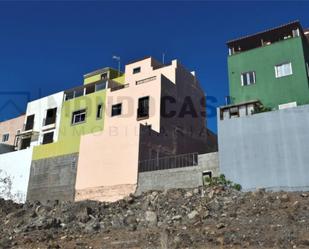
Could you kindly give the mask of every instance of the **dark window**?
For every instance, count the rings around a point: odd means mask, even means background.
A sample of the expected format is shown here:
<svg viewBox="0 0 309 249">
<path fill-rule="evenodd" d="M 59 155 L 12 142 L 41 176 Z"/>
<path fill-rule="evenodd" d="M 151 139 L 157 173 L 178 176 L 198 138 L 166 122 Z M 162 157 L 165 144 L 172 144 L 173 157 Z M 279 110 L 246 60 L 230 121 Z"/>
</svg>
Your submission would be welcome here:
<svg viewBox="0 0 309 249">
<path fill-rule="evenodd" d="M 43 139 L 42 144 L 46 144 L 53 143 L 54 132 L 48 132 L 50 133 L 46 133 L 43 135 Z"/>
<path fill-rule="evenodd" d="M 34 125 L 34 119 L 35 115 L 31 115 L 27 117 L 26 126 L 25 124 L 25 128 L 26 132 L 28 130 L 32 130 Z"/>
<path fill-rule="evenodd" d="M 89 94 L 96 92 L 95 91 L 95 86 L 93 83 L 92 85 L 86 86 L 86 95 Z"/>
<path fill-rule="evenodd" d="M 84 95 L 84 88 L 80 88 L 82 89 L 76 89 L 74 92 L 74 98 L 76 98 Z"/>
<path fill-rule="evenodd" d="M 8 134 L 3 134 L 2 138 L 2 142 L 7 142 L 9 139 L 9 134 L 7 133 Z"/>
<path fill-rule="evenodd" d="M 149 116 L 149 97 L 142 97 L 144 98 L 139 98 L 138 103 L 137 117 L 138 119 L 141 118 L 148 118 Z"/>
<path fill-rule="evenodd" d="M 111 115 L 112 117 L 115 116 L 121 115 L 122 105 L 123 104 L 117 104 L 112 106 L 112 111 Z"/>
<path fill-rule="evenodd" d="M 72 92 L 67 92 L 65 95 L 65 99 L 66 101 L 74 98 L 74 91 L 70 91 Z"/>
<path fill-rule="evenodd" d="M 108 78 L 108 74 L 107 73 L 103 73 L 102 75 L 101 73 L 101 80 L 106 80 Z"/>
<path fill-rule="evenodd" d="M 141 67 L 138 67 L 133 69 L 133 74 L 139 73 L 141 71 Z"/>
<path fill-rule="evenodd" d="M 96 86 L 95 89 L 96 87 L 95 91 L 98 91 L 106 89 L 106 82 L 104 82 L 96 84 Z"/>
<path fill-rule="evenodd" d="M 97 117 L 96 115 L 97 119 L 98 119 L 102 118 L 102 114 L 103 106 L 104 105 L 100 104 L 97 106 Z"/>
<path fill-rule="evenodd" d="M 84 110 L 81 110 L 73 112 L 72 117 L 72 124 L 78 124 L 84 122 L 86 119 L 86 109 L 82 109 Z"/>
<path fill-rule="evenodd" d="M 52 108 L 54 109 L 48 109 L 47 111 L 45 120 L 44 125 L 47 125 L 54 124 L 56 121 L 57 108 Z"/>
<path fill-rule="evenodd" d="M 26 148 L 30 147 L 31 141 L 31 137 L 27 137 L 29 138 L 23 138 L 21 144 L 21 149 L 28 149 Z"/>
</svg>

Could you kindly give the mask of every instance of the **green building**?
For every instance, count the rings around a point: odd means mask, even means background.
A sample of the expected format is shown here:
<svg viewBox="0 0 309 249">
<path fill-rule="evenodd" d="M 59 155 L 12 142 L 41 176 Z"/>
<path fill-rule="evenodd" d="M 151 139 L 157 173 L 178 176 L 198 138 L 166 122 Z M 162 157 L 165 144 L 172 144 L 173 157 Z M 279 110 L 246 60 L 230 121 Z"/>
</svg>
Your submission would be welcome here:
<svg viewBox="0 0 309 249">
<path fill-rule="evenodd" d="M 291 23 L 255 34 L 227 42 L 229 50 L 228 65 L 230 104 L 236 105 L 250 101 L 259 101 L 266 107 L 273 109 L 278 109 L 278 106 L 286 104 L 294 106 L 297 105 L 309 104 L 309 90 L 308 71 L 309 51 L 308 32 L 302 28 L 299 22 L 296 21 Z"/>
</svg>

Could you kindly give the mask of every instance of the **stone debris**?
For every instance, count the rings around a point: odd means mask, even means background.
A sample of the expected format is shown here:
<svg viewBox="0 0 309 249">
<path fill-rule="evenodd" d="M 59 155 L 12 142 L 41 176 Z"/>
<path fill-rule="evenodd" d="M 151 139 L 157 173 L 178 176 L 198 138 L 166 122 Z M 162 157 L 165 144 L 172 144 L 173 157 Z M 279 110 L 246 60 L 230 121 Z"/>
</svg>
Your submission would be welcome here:
<svg viewBox="0 0 309 249">
<path fill-rule="evenodd" d="M 309 224 L 309 203 L 308 192 L 268 192 L 262 189 L 252 192 L 240 192 L 232 188 L 219 185 L 184 190 L 178 189 L 163 191 L 151 191 L 138 196 L 132 195 L 122 200 L 112 203 L 85 201 L 75 203 L 69 202 L 54 202 L 43 204 L 37 202 L 18 204 L 0 199 L 0 248 L 122 248 L 221 248 L 225 246 L 229 248 L 305 248 L 309 246 L 307 228 Z"/>
</svg>

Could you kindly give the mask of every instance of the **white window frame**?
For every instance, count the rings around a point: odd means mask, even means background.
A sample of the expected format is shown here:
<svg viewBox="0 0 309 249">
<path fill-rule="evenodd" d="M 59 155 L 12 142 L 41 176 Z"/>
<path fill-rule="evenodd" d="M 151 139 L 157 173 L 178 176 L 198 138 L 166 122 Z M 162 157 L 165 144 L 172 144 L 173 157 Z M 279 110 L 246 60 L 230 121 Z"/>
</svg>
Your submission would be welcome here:
<svg viewBox="0 0 309 249">
<path fill-rule="evenodd" d="M 2 135 L 2 142 L 4 143 L 9 141 L 10 134 L 8 133 L 6 133 Z M 5 138 L 6 138 L 6 139 L 5 140 Z"/>
<path fill-rule="evenodd" d="M 276 78 L 279 78 L 289 76 L 293 74 L 292 63 L 290 62 L 287 62 L 283 63 L 275 65 L 274 70 L 275 68 L 275 74 Z M 290 73 L 286 74 L 285 73 L 284 71 L 280 72 L 282 71 L 279 71 L 279 67 L 281 67 L 285 65 L 289 65 L 290 67 Z"/>
<path fill-rule="evenodd" d="M 256 84 L 256 75 L 255 71 L 249 71 L 241 73 L 241 84 L 242 86 L 247 86 Z M 253 73 L 253 77 L 254 81 L 252 82 L 250 82 L 250 73 Z M 248 83 L 245 85 L 244 82 L 244 77 L 246 77 Z"/>
<path fill-rule="evenodd" d="M 71 124 L 74 125 L 80 124 L 86 122 L 87 114 L 87 113 L 86 109 L 82 109 L 80 110 L 74 111 L 72 114 L 72 119 Z M 77 122 L 75 121 L 77 116 L 83 116 L 81 115 L 85 115 L 85 119 L 81 121 Z M 77 114 L 73 114 L 80 111 L 84 111 L 82 112 Z"/>
</svg>

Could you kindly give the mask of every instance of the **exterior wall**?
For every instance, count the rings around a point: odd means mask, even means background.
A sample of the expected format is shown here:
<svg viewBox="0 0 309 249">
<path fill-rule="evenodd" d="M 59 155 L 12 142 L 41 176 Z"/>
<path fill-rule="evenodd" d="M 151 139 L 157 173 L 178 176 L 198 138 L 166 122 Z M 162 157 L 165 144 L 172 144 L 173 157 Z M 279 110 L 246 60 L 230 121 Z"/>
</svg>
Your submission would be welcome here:
<svg viewBox="0 0 309 249">
<path fill-rule="evenodd" d="M 69 100 L 64 102 L 61 113 L 61 120 L 59 132 L 59 137 L 58 142 L 50 144 L 42 145 L 34 148 L 33 160 L 37 160 L 75 153 L 79 152 L 80 142 L 80 137 L 85 134 L 94 133 L 98 132 L 103 130 L 104 124 L 105 98 L 106 100 L 106 90 L 102 90 L 94 93 Z M 82 109 L 86 109 L 86 122 L 80 124 L 72 125 L 72 112 Z M 102 118 L 98 119 L 96 117 L 98 104 L 103 104 L 103 111 Z"/>
<path fill-rule="evenodd" d="M 2 143 L 8 145 L 15 145 L 15 137 L 17 134 L 18 129 L 20 132 L 23 128 L 24 121 L 25 119 L 25 115 L 22 115 L 22 116 L 2 122 L 0 122 L 0 143 Z M 9 140 L 6 142 L 2 142 L 2 136 L 5 134 L 9 134 Z"/>
<path fill-rule="evenodd" d="M 105 69 L 94 71 L 96 72 L 92 75 L 88 77 L 87 76 L 86 74 L 84 77 L 84 84 L 89 84 L 94 82 L 102 80 L 101 79 L 101 75 L 106 72 L 109 74 L 109 79 L 113 79 L 118 77 L 118 71 L 114 69 L 110 68 L 105 68 Z M 97 72 L 99 73 L 96 73 Z"/>
<path fill-rule="evenodd" d="M 307 148 L 309 147 L 309 135 L 308 131 L 309 123 L 309 104 L 304 106 L 257 114 L 245 117 L 218 121 L 220 171 L 229 179 L 237 183 L 241 184 L 244 190 L 251 190 L 257 188 L 265 188 L 273 190 L 309 190 L 309 179 L 307 175 L 309 156 Z"/>
<path fill-rule="evenodd" d="M 129 87 L 116 91 L 112 91 L 108 88 L 105 117 L 105 126 L 104 131 L 86 135 L 81 138 L 80 152 L 76 183 L 76 195 L 79 201 L 81 195 L 88 199 L 105 199 L 102 197 L 110 194 L 104 193 L 85 196 L 85 192 L 92 193 L 91 189 L 114 186 L 119 186 L 119 192 L 118 197 L 121 198 L 133 192 L 133 188 L 129 188 L 126 194 L 122 192 L 122 185 L 128 185 L 135 186 L 137 183 L 138 161 L 139 153 L 139 137 L 140 129 L 139 124 L 151 124 L 153 130 L 160 131 L 160 109 L 161 87 L 161 72 L 152 72 L 147 66 L 151 66 L 151 58 L 137 63 L 126 66 L 126 80 Z M 141 121 L 137 121 L 136 111 L 138 107 L 138 98 L 150 95 L 150 118 Z M 122 103 L 122 114 L 119 116 L 111 117 L 111 109 L 113 104 Z M 144 84 L 136 85 L 137 80 L 148 78 L 153 76 L 157 76 L 155 80 L 148 82 Z M 143 68 L 136 78 L 132 76 L 132 71 L 135 66 L 140 66 Z M 170 70 L 174 70 L 174 66 L 170 65 Z"/>
<path fill-rule="evenodd" d="M 0 143 L 0 154 L 4 154 L 9 152 L 13 152 L 15 150 L 15 146 L 11 145 L 4 144 Z"/>
<path fill-rule="evenodd" d="M 32 139 L 31 144 L 31 146 L 36 146 L 41 144 L 43 140 L 43 137 L 44 133 L 50 132 L 54 131 L 54 139 L 55 143 L 58 140 L 59 132 L 60 121 L 62 105 L 64 94 L 63 92 L 60 92 L 34 101 L 28 103 L 27 107 L 26 116 L 26 117 L 35 114 L 34 121 L 34 125 L 33 130 L 34 132 L 38 132 L 39 135 Z M 44 127 L 43 122 L 46 117 L 46 113 L 48 109 L 52 109 L 50 108 L 57 108 L 57 115 L 56 122 L 55 126 L 51 129 L 46 129 L 49 127 Z M 24 123 L 25 121 L 26 123 L 26 118 L 25 119 Z"/>
<path fill-rule="evenodd" d="M 77 167 L 78 154 L 72 154 L 63 156 L 33 161 L 31 165 L 31 170 L 27 195 L 27 201 L 34 201 L 38 200 L 42 202 L 45 202 L 53 200 L 73 201 L 75 193 L 76 165 Z"/>
<path fill-rule="evenodd" d="M 13 200 L 20 202 L 26 202 L 26 195 L 27 191 L 30 172 L 31 161 L 32 155 L 32 148 L 28 149 L 13 152 L 0 155 L 0 169 L 1 175 L 9 176 L 12 181 L 12 188 L 11 192 Z"/>
<path fill-rule="evenodd" d="M 270 45 L 257 48 L 236 54 L 228 57 L 228 68 L 231 102 L 234 104 L 257 99 L 261 101 L 264 106 L 279 109 L 277 105 L 296 101 L 298 105 L 307 104 L 309 103 L 309 92 L 307 72 L 304 55 L 302 37 L 296 37 L 274 43 Z M 293 74 L 289 76 L 278 78 L 275 77 L 275 65 L 285 62 L 291 62 Z M 255 71 L 256 75 L 256 84 L 247 86 L 241 86 L 241 72 Z"/>
<path fill-rule="evenodd" d="M 163 190 L 177 188 L 193 188 L 198 187 L 203 185 L 203 180 L 202 173 L 205 171 L 211 171 L 213 176 L 219 176 L 218 152 L 213 153 L 203 154 L 198 156 L 198 161 L 200 163 L 196 166 L 187 167 L 162 170 L 146 172 L 139 173 L 138 178 L 138 183 L 137 194 L 148 191 L 153 190 Z"/>
</svg>

